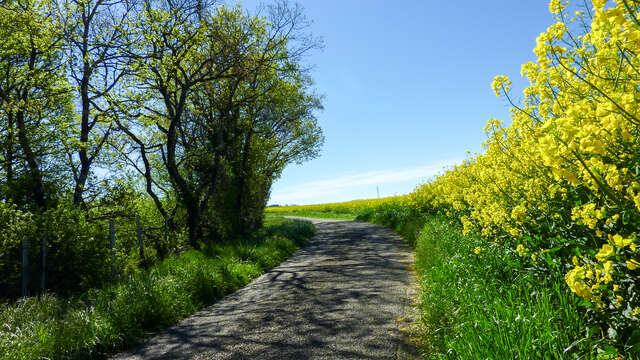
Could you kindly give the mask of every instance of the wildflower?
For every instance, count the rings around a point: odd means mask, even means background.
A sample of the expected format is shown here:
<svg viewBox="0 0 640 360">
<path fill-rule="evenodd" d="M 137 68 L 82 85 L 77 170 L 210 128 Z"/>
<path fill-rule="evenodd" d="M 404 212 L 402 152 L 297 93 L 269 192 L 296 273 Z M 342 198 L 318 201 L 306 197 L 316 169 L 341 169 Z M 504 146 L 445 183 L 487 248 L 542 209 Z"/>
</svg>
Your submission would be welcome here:
<svg viewBox="0 0 640 360">
<path fill-rule="evenodd" d="M 632 243 L 632 239 L 630 238 L 624 239 L 621 235 L 617 234 L 613 236 L 609 235 L 610 240 L 619 248 L 624 248 Z"/>
<path fill-rule="evenodd" d="M 499 96 L 502 90 L 504 90 L 504 92 L 508 92 L 512 83 L 507 76 L 503 75 L 499 75 L 494 78 L 494 79 L 492 83 L 492 88 L 497 96 Z"/>
<path fill-rule="evenodd" d="M 518 246 L 517 244 L 516 250 L 520 256 L 526 256 L 527 254 L 527 249 L 524 245 L 520 244 Z"/>
<path fill-rule="evenodd" d="M 624 300 L 622 296 L 618 295 L 616 295 L 616 306 L 620 306 L 623 300 Z"/>
<path fill-rule="evenodd" d="M 585 277 L 585 267 L 577 266 L 569 271 L 565 276 L 565 280 L 570 289 L 579 296 L 589 299 L 591 296 L 591 291 L 586 285 L 583 280 Z"/>
<path fill-rule="evenodd" d="M 602 275 L 603 275 L 602 280 L 605 284 L 607 284 L 612 281 L 613 281 L 613 278 L 611 274 L 613 270 L 613 265 L 612 261 L 608 261 L 603 264 Z"/>
<path fill-rule="evenodd" d="M 614 255 L 614 249 L 611 245 L 607 244 L 604 244 L 601 249 L 596 255 L 597 260 L 601 262 L 602 262 L 610 257 Z"/>
</svg>

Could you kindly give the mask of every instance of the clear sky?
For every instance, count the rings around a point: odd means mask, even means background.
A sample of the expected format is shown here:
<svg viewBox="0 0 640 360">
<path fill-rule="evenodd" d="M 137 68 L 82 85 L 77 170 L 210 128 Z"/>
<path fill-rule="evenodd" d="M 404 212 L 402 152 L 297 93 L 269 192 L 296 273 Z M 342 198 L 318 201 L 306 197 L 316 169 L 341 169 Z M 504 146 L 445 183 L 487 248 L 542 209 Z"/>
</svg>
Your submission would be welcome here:
<svg viewBox="0 0 640 360">
<path fill-rule="evenodd" d="M 485 137 L 482 130 L 489 117 L 508 121 L 508 107 L 505 99 L 495 97 L 490 85 L 497 74 L 508 75 L 514 82 L 514 93 L 519 100 L 525 83 L 520 76 L 520 65 L 535 58 L 532 51 L 536 37 L 553 22 L 547 1 L 537 0 L 448 1 L 306 0 L 299 2 L 313 23 L 312 32 L 324 39 L 325 48 L 310 55 L 306 61 L 314 66 L 313 74 L 319 93 L 325 95 L 324 110 L 317 115 L 325 136 L 325 145 L 319 158 L 300 165 L 290 165 L 273 187 L 269 204 L 310 204 L 378 197 L 378 188 L 381 196 L 408 193 L 417 185 L 438 172 L 444 166 L 459 162 L 467 156 L 466 151 L 480 152 Z M 241 1 L 244 7 L 253 10 L 260 1 Z"/>
</svg>

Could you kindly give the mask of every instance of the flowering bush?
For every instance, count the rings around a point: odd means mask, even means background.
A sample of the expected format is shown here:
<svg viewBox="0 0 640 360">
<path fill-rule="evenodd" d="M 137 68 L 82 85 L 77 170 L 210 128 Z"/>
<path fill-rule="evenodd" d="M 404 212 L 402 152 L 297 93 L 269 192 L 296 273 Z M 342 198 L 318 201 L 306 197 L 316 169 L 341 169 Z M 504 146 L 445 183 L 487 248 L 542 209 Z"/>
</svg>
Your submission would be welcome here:
<svg viewBox="0 0 640 360">
<path fill-rule="evenodd" d="M 407 196 L 394 199 L 397 204 L 415 209 L 421 214 L 439 212 L 460 220 L 466 232 L 479 233 L 489 246 L 499 246 L 507 254 L 516 254 L 530 263 L 529 269 L 542 277 L 563 277 L 569 289 L 582 299 L 586 315 L 602 335 L 624 352 L 640 351 L 640 242 L 638 233 L 640 226 L 640 80 L 640 3 L 621 0 L 608 1 L 594 0 L 586 10 L 570 11 L 568 2 L 551 0 L 549 8 L 557 21 L 538 37 L 535 49 L 537 60 L 523 64 L 521 74 L 530 81 L 521 104 L 514 103 L 510 96 L 511 81 L 502 74 L 495 78 L 491 88 L 511 103 L 511 123 L 507 126 L 497 119 L 489 120 L 485 129 L 489 139 L 483 144 L 486 150 L 418 188 Z M 485 247 L 477 246 L 470 256 L 480 256 Z M 360 203 L 347 205 L 355 209 Z"/>
<path fill-rule="evenodd" d="M 538 60 L 522 65 L 522 73 L 529 81 L 522 104 L 514 104 L 509 96 L 510 81 L 503 75 L 497 76 L 492 86 L 498 95 L 504 95 L 513 104 L 510 126 L 503 126 L 499 120 L 490 119 L 485 130 L 489 136 L 484 154 L 478 155 L 433 181 L 418 188 L 411 196 L 421 208 L 444 208 L 447 213 L 459 217 L 466 231 L 477 231 L 488 241 L 530 258 L 532 268 L 552 276 L 561 271 L 571 291 L 585 300 L 590 317 L 606 328 L 608 336 L 630 346 L 637 342 L 640 319 L 638 228 L 640 224 L 640 166 L 638 94 L 640 81 L 640 25 L 637 5 L 622 1 L 615 1 L 607 6 L 605 1 L 594 1 L 592 10 L 569 13 L 566 2 L 551 1 L 550 8 L 557 21 L 538 37 L 535 50 Z"/>
</svg>

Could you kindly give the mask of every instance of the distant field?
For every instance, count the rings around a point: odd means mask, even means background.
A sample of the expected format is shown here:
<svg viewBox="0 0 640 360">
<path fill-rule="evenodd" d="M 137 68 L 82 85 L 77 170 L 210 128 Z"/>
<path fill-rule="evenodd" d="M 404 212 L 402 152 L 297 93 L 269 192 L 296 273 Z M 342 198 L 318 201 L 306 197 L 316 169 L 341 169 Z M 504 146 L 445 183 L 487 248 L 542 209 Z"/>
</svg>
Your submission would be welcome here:
<svg viewBox="0 0 640 360">
<path fill-rule="evenodd" d="M 266 214 L 276 214 L 296 216 L 303 216 L 324 218 L 354 220 L 358 215 L 375 208 L 379 205 L 400 197 L 385 197 L 387 198 L 374 199 L 356 200 L 343 202 L 307 205 L 282 206 L 266 207 Z"/>
<path fill-rule="evenodd" d="M 295 216 L 306 217 L 319 218 L 330 219 L 349 220 L 353 220 L 356 218 L 356 214 L 327 212 L 306 210 L 275 211 L 269 209 L 265 212 L 269 216 Z"/>
</svg>

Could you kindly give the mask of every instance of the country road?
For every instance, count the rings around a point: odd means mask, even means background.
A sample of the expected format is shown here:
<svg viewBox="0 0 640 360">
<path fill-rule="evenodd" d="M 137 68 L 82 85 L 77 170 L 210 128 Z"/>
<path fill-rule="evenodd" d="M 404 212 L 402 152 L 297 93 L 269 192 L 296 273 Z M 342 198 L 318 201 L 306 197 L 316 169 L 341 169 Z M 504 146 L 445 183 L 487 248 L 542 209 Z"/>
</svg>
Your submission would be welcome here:
<svg viewBox="0 0 640 360">
<path fill-rule="evenodd" d="M 406 342 L 404 331 L 405 323 L 397 320 L 408 316 L 413 279 L 410 270 L 412 259 L 411 252 L 402 239 L 386 228 L 368 223 L 317 219 L 304 219 L 314 223 L 317 233 L 308 244 L 289 259 L 243 288 L 195 314 L 173 327 L 152 337 L 135 349 L 117 356 L 112 359 L 409 359 L 415 356 Z"/>
</svg>

